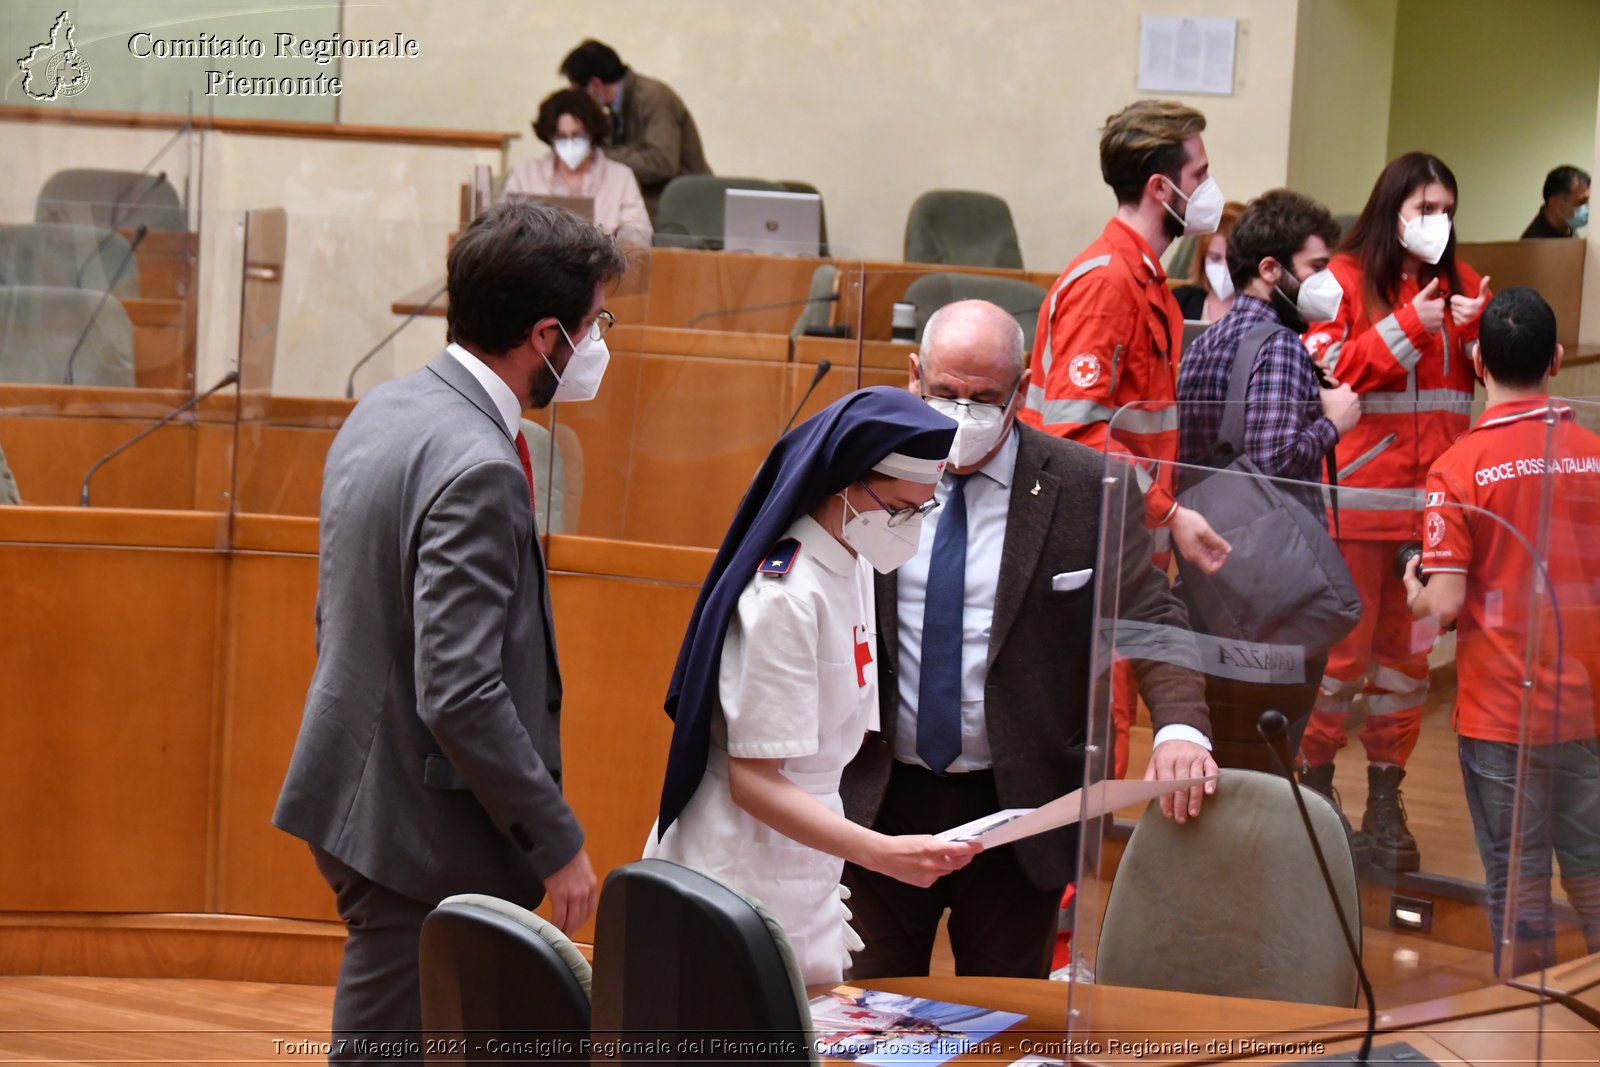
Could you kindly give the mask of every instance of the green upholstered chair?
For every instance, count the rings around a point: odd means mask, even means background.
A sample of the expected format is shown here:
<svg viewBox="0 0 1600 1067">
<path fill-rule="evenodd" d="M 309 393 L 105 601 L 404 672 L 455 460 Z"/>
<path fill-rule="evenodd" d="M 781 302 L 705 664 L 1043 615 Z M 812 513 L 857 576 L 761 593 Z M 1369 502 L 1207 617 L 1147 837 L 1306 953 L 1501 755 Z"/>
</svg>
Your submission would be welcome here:
<svg viewBox="0 0 1600 1067">
<path fill-rule="evenodd" d="M 1012 314 L 1022 329 L 1025 353 L 1031 352 L 1040 308 L 1048 294 L 1045 289 L 1020 279 L 955 272 L 938 272 L 925 275 L 912 282 L 907 288 L 904 301 L 916 307 L 916 340 L 920 343 L 926 323 L 935 311 L 949 303 L 969 299 L 983 299 L 995 304 Z"/>
<path fill-rule="evenodd" d="M 1149 805 L 1127 844 L 1109 894 L 1095 962 L 1096 980 L 1103 984 L 1350 1007 L 1355 1005 L 1359 979 L 1286 779 L 1256 771 L 1224 769 L 1215 795 L 1206 798 L 1200 816 L 1180 825 L 1163 816 L 1156 801 Z M 1303 797 L 1359 948 L 1361 904 L 1355 869 L 1344 828 L 1330 801 L 1306 788 Z"/>
<path fill-rule="evenodd" d="M 35 221 L 92 225 L 114 229 L 132 229 L 144 224 L 152 230 L 183 231 L 188 229 L 187 216 L 175 188 L 163 172 L 148 174 L 142 172 L 88 168 L 60 170 L 47 179 L 37 198 Z"/>
<path fill-rule="evenodd" d="M 119 301 L 105 293 L 82 289 L 24 286 L 0 286 L 0 382 L 63 384 L 70 378 L 72 384 L 129 387 L 135 386 L 132 325 Z"/>
<path fill-rule="evenodd" d="M 779 192 L 787 191 L 780 183 L 760 179 L 695 175 L 682 175 L 671 180 L 664 189 L 657 208 L 653 244 L 658 247 L 668 247 L 721 250 L 724 238 L 725 194 L 728 189 L 746 189 Z"/>
<path fill-rule="evenodd" d="M 110 289 L 118 298 L 139 296 L 139 270 L 128 239 L 115 231 L 99 227 L 54 223 L 0 223 L 0 284 L 102 290 Z"/>
<path fill-rule="evenodd" d="M 1003 199 L 987 193 L 956 190 L 935 190 L 920 195 L 912 205 L 907 220 L 904 242 L 904 259 L 909 262 L 1021 269 L 1023 264 L 1014 223 L 1008 206 Z"/>
</svg>

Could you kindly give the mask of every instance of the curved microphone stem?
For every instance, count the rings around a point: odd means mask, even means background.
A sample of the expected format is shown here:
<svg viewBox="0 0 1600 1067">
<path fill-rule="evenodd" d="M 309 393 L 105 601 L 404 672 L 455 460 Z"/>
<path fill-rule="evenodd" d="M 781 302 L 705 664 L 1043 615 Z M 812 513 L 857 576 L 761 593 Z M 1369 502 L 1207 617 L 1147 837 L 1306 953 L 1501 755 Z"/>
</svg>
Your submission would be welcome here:
<svg viewBox="0 0 1600 1067">
<path fill-rule="evenodd" d="M 368 352 L 360 358 L 352 368 L 347 379 L 345 394 L 346 399 L 354 399 L 354 384 L 356 373 L 394 338 L 417 318 L 430 308 L 439 297 L 444 294 L 448 286 L 448 281 L 437 290 L 420 306 L 413 311 Z"/>
<path fill-rule="evenodd" d="M 206 391 L 191 398 L 144 430 L 99 458 L 84 475 L 80 491 L 80 507 L 90 506 L 90 483 L 94 475 L 107 463 L 162 427 L 195 407 L 204 400 L 222 389 L 239 381 L 239 371 L 233 370 Z"/>
<path fill-rule="evenodd" d="M 1355 966 L 1362 991 L 1367 1003 L 1367 1024 L 1356 1062 L 1367 1063 L 1376 1029 L 1376 1010 L 1372 988 L 1350 925 L 1338 896 L 1326 859 L 1312 825 L 1302 792 L 1293 770 L 1287 747 L 1286 720 L 1280 711 L 1270 710 L 1262 713 L 1256 728 L 1289 782 L 1301 820 L 1312 848 L 1325 886 L 1339 922 L 1348 951 Z"/>
<path fill-rule="evenodd" d="M 780 440 L 791 428 L 796 418 L 819 384 L 831 369 L 831 361 L 824 359 L 817 364 L 817 369 L 810 384 L 786 422 L 778 436 Z"/>
<path fill-rule="evenodd" d="M 686 328 L 693 328 L 699 323 L 708 319 L 716 318 L 751 312 L 799 307 L 817 303 L 826 303 L 837 302 L 840 298 L 838 292 L 827 295 L 802 299 L 781 301 L 713 310 L 698 314 L 690 318 L 686 324 Z"/>
<path fill-rule="evenodd" d="M 106 282 L 106 286 L 69 353 L 65 365 L 63 384 L 75 385 L 74 376 L 75 361 L 90 332 L 97 321 L 114 288 L 133 260 L 136 250 L 147 234 L 149 228 L 141 223 L 130 242 L 129 246 L 117 269 Z M 107 236 L 112 235 L 114 231 L 108 231 Z"/>
</svg>

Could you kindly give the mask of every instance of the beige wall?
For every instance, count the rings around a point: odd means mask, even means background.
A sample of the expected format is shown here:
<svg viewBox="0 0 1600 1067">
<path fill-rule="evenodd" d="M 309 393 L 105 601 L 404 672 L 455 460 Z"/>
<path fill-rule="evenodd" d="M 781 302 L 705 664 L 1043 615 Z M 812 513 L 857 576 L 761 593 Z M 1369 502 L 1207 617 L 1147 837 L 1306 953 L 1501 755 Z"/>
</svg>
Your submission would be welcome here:
<svg viewBox="0 0 1600 1067">
<path fill-rule="evenodd" d="M 1297 6 L 1280 0 L 875 0 L 671 0 L 610 0 L 602 5 L 464 0 L 389 0 L 345 7 L 346 36 L 372 36 L 400 29 L 421 39 L 423 56 L 414 62 L 346 61 L 342 122 L 528 131 L 528 121 L 539 99 L 563 84 L 555 71 L 566 52 L 589 34 L 608 41 L 631 66 L 672 83 L 694 113 L 712 165 L 721 174 L 812 181 L 823 193 L 835 253 L 899 259 L 906 211 L 919 192 L 938 187 L 985 189 L 1009 200 L 1028 267 L 1056 271 L 1099 231 L 1115 205 L 1097 170 L 1097 130 L 1107 115 L 1134 99 L 1140 14 L 1236 15 L 1241 22 L 1235 95 L 1191 98 L 1212 120 L 1206 138 L 1215 176 L 1229 197 L 1240 200 L 1286 180 Z M 544 148 L 527 135 L 513 148 L 513 161 Z"/>
<path fill-rule="evenodd" d="M 1540 207 L 1541 184 L 1548 170 L 1565 162 L 1584 166 L 1595 157 L 1596 87 L 1600 82 L 1600 3 L 1582 0 L 1404 0 L 1399 4 L 1388 141 L 1390 157 L 1412 149 L 1434 152 L 1453 169 L 1460 185 L 1459 236 L 1467 242 L 1516 239 Z"/>
<path fill-rule="evenodd" d="M 1300 0 L 1296 38 L 1293 107 L 1287 170 L 1289 185 L 1324 202 L 1336 213 L 1358 213 L 1388 156 L 1388 129 L 1398 0 Z"/>
</svg>

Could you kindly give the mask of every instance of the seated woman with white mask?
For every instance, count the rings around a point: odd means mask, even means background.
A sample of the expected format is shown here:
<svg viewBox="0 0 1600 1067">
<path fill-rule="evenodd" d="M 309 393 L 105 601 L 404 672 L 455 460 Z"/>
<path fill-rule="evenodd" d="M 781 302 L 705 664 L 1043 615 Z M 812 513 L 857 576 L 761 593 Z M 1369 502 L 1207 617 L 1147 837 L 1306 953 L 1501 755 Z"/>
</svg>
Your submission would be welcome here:
<svg viewBox="0 0 1600 1067">
<path fill-rule="evenodd" d="M 665 704 L 674 728 L 659 817 L 644 854 L 695 868 L 762 901 L 784 927 L 807 985 L 838 982 L 860 942 L 849 926 L 841 878 L 845 859 L 921 887 L 966 864 L 981 846 L 948 843 L 926 835 L 887 836 L 846 819 L 838 789 L 843 769 L 878 722 L 873 570 L 889 573 L 916 553 L 921 525 L 950 451 L 956 424 L 904 390 L 876 386 L 849 394 L 780 439 L 756 476 L 713 563 L 688 628 Z"/>
<path fill-rule="evenodd" d="M 609 130 L 609 121 L 600 106 L 584 92 L 568 89 L 555 92 L 540 103 L 538 115 L 532 125 L 535 136 L 553 149 L 548 155 L 523 161 L 509 172 L 504 191 L 506 195 L 582 197 L 594 200 L 594 222 L 621 245 L 648 247 L 654 232 L 634 173 L 628 166 L 606 159 L 599 147 Z"/>
</svg>

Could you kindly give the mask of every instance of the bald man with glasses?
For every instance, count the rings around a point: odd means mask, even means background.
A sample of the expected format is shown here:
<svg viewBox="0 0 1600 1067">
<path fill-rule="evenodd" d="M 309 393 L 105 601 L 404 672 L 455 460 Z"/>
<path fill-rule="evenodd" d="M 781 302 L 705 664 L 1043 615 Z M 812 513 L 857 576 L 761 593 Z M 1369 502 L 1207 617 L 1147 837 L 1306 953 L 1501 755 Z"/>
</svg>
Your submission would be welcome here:
<svg viewBox="0 0 1600 1067">
<path fill-rule="evenodd" d="M 1089 697 L 1096 621 L 1093 614 L 1105 457 L 1097 451 L 1016 423 L 1025 353 L 1021 329 L 1011 314 L 986 301 L 963 301 L 943 307 L 927 322 L 920 355 L 910 356 L 909 389 L 959 424 L 949 466 L 935 493 L 940 506 L 923 522 L 918 553 L 896 572 L 876 579 L 881 733 L 872 735 L 846 770 L 842 790 L 847 816 L 884 834 L 936 833 L 1004 808 L 1038 806 L 1081 785 L 1089 736 Z M 856 978 L 927 974 L 937 926 L 946 909 L 958 974 L 1040 977 L 1048 975 L 1061 895 L 1076 873 L 1077 831 L 1070 827 L 983 852 L 966 867 L 920 889 L 849 864 L 845 877 L 862 949 L 850 974 Z M 1133 663 L 1158 733 L 1147 778 L 1174 779 L 1214 774 L 1202 676 L 1186 666 L 1186 616 L 1162 573 L 1153 568 L 1139 493 L 1125 493 L 1118 572 L 1121 617 L 1154 625 L 1154 654 Z M 1200 813 L 1201 788 L 1162 798 L 1163 811 L 1180 822 Z M 1095 732 L 1104 744 L 1108 722 Z"/>
</svg>

